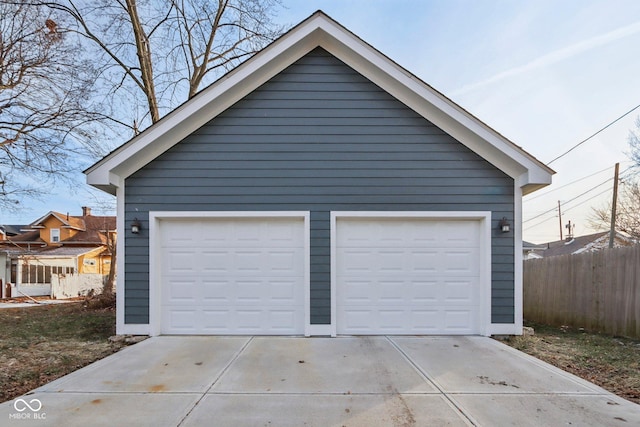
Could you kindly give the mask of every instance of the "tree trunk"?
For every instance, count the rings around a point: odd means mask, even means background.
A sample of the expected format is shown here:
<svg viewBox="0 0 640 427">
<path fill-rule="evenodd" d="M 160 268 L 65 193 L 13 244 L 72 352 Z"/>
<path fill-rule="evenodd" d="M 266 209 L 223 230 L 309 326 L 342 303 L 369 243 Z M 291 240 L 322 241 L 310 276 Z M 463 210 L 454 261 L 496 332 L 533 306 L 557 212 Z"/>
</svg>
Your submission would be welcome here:
<svg viewBox="0 0 640 427">
<path fill-rule="evenodd" d="M 153 76 L 153 69 L 150 44 L 137 12 L 136 0 L 126 0 L 128 14 L 130 18 L 136 45 L 137 54 L 139 61 L 142 80 L 152 122 L 156 123 L 160 118 Z"/>
</svg>

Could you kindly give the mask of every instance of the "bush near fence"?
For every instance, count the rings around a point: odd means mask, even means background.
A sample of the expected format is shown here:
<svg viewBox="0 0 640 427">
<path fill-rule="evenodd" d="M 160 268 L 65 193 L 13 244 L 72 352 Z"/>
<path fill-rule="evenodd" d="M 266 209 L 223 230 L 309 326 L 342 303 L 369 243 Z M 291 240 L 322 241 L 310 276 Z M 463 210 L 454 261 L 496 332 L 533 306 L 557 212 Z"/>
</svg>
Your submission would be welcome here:
<svg viewBox="0 0 640 427">
<path fill-rule="evenodd" d="M 524 280 L 523 285 L 524 319 L 531 321 L 558 326 L 566 325 L 591 331 L 636 338 L 640 338 L 640 245 L 630 247 L 609 249 L 579 254 L 528 260 L 524 262 Z"/>
</svg>

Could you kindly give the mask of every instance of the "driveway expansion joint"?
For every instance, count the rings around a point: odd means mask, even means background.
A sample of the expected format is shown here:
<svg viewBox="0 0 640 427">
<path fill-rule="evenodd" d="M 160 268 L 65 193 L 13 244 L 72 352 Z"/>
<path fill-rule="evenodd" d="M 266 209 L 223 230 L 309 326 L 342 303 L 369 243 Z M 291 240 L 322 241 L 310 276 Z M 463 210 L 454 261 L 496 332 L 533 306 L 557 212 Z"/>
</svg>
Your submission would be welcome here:
<svg viewBox="0 0 640 427">
<path fill-rule="evenodd" d="M 242 346 L 234 355 L 214 379 L 205 391 L 192 406 L 183 417 L 178 424 L 178 427 L 184 424 L 185 421 L 198 405 L 207 395 L 214 386 L 227 371 L 230 367 L 244 351 L 254 339 L 254 336 L 250 336 L 247 340 Z"/>
<path fill-rule="evenodd" d="M 478 425 L 477 421 L 473 419 L 471 415 L 467 413 L 459 403 L 445 392 L 441 385 L 433 379 L 424 371 L 420 367 L 393 339 L 389 336 L 385 336 L 386 339 L 402 356 L 420 375 L 423 379 L 437 389 L 440 395 L 444 398 L 448 405 L 452 407 L 464 420 L 474 426 Z"/>
</svg>

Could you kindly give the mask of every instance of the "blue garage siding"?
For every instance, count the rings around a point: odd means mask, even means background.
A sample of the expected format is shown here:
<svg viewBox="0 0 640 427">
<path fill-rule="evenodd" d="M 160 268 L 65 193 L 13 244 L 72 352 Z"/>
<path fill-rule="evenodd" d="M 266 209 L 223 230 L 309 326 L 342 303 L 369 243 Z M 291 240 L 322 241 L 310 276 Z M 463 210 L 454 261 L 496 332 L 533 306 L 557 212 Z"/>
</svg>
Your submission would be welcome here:
<svg viewBox="0 0 640 427">
<path fill-rule="evenodd" d="M 512 179 L 322 49 L 316 49 L 127 179 L 125 185 L 125 216 L 127 225 L 135 216 L 143 222 L 143 232 L 137 236 L 126 235 L 126 282 L 125 323 L 148 323 L 148 212 L 156 210 L 209 211 L 269 211 L 298 210 L 311 212 L 311 320 L 313 324 L 330 324 L 330 263 L 329 220 L 331 211 L 443 211 L 492 210 L 492 322 L 512 323 L 514 319 L 514 251 L 513 233 L 503 234 L 496 231 L 499 219 L 505 216 L 513 222 L 514 183 Z"/>
</svg>

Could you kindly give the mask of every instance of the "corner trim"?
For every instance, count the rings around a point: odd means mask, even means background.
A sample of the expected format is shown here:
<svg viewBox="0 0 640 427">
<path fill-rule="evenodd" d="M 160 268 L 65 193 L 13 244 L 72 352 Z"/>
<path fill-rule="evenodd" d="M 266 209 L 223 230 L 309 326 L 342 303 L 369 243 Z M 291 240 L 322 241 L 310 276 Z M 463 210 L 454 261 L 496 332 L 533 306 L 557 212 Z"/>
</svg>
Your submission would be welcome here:
<svg viewBox="0 0 640 427">
<path fill-rule="evenodd" d="M 126 238 L 125 213 L 124 211 L 125 189 L 125 185 L 121 185 L 116 188 L 116 198 L 117 202 L 116 217 L 116 230 L 123 230 L 120 236 L 116 240 L 116 319 L 116 334 L 120 335 L 129 334 L 135 334 L 136 331 L 130 333 L 130 330 L 133 325 L 129 324 L 125 324 L 125 305 L 126 277 L 125 270 L 126 248 L 125 242 Z M 147 329 L 145 334 L 149 334 Z M 146 326 L 148 330 L 148 325 L 144 325 Z"/>
<path fill-rule="evenodd" d="M 514 184 L 514 274 L 514 334 L 518 335 L 522 335 L 523 321 L 523 251 L 522 246 L 523 232 L 522 210 L 523 190 L 518 184 Z"/>
</svg>

